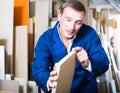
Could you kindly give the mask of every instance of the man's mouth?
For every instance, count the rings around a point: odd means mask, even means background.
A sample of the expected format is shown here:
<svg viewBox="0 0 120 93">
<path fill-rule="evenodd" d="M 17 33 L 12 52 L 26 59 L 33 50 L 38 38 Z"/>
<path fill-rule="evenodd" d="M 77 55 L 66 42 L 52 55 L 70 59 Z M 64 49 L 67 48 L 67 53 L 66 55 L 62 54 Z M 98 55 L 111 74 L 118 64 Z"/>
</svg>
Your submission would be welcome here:
<svg viewBox="0 0 120 93">
<path fill-rule="evenodd" d="M 73 35 L 74 32 L 72 31 L 68 31 L 67 32 L 69 35 Z"/>
</svg>

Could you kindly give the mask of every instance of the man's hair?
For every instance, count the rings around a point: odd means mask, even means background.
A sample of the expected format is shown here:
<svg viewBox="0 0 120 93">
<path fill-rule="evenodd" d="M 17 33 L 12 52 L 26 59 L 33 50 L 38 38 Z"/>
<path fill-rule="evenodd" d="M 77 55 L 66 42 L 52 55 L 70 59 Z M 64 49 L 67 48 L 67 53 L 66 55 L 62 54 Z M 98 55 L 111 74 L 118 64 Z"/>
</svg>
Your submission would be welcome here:
<svg viewBox="0 0 120 93">
<path fill-rule="evenodd" d="M 86 10 L 84 5 L 79 1 L 81 0 L 70 0 L 66 1 L 63 5 L 61 5 L 60 9 L 60 13 L 64 13 L 63 12 L 66 7 L 70 7 L 78 11 L 83 11 L 86 15 Z"/>
</svg>

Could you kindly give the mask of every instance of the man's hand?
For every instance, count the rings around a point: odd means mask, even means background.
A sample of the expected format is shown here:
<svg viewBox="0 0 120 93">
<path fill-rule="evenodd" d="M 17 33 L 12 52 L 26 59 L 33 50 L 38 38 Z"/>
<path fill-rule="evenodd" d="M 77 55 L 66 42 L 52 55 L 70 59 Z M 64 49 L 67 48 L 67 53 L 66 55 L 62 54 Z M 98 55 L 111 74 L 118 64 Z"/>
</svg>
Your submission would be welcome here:
<svg viewBox="0 0 120 93">
<path fill-rule="evenodd" d="M 49 88 L 55 88 L 56 87 L 56 83 L 58 78 L 57 76 L 57 72 L 55 68 L 55 65 L 53 71 L 50 72 L 50 76 L 47 83 Z"/>
<path fill-rule="evenodd" d="M 89 65 L 87 52 L 81 47 L 76 47 L 71 50 L 77 51 L 77 59 L 84 68 L 88 67 Z"/>
</svg>

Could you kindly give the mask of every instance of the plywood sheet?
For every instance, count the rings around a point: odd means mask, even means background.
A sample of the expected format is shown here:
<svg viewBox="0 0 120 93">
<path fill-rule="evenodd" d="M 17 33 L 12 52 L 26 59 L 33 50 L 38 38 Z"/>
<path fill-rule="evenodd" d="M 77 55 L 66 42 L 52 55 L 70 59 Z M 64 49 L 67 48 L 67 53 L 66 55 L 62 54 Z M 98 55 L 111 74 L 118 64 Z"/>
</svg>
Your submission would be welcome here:
<svg viewBox="0 0 120 93">
<path fill-rule="evenodd" d="M 12 80 L 0 80 L 0 91 L 9 91 L 7 92 L 0 92 L 3 93 L 19 93 L 19 85 L 18 81 Z"/>
<path fill-rule="evenodd" d="M 15 80 L 19 82 L 19 93 L 27 93 L 27 80 L 26 82 L 25 78 L 15 77 Z"/>
<path fill-rule="evenodd" d="M 13 71 L 13 66 L 12 68 L 13 62 L 13 18 L 14 4 L 14 0 L 0 0 L 0 14 L 1 12 L 0 17 L 0 40 L 5 40 L 5 44 L 6 54 L 6 61 L 9 65 L 8 68 L 8 72 L 6 73 L 12 73 Z"/>
<path fill-rule="evenodd" d="M 15 29 L 15 65 L 14 63 L 15 71 L 14 69 L 15 72 L 15 76 L 17 77 L 26 78 L 24 79 L 28 80 L 28 30 L 27 32 L 28 28 L 27 26 L 16 26 Z"/>
<path fill-rule="evenodd" d="M 35 81 L 28 81 L 28 85 L 29 91 L 28 89 L 29 93 L 38 93 L 38 86 L 37 86 Z"/>
<path fill-rule="evenodd" d="M 0 44 L 0 79 L 4 80 L 5 78 L 5 50 L 4 46 L 1 46 Z"/>
<path fill-rule="evenodd" d="M 14 0 L 14 24 L 15 26 L 22 25 L 28 25 L 29 15 L 29 0 Z"/>
<path fill-rule="evenodd" d="M 73 51 L 71 52 L 58 62 L 55 66 L 56 70 L 58 74 L 57 87 L 52 89 L 52 93 L 70 93 L 70 90 L 73 78 L 75 68 L 76 62 L 76 51 Z"/>
<path fill-rule="evenodd" d="M 37 42 L 40 35 L 48 28 L 49 20 L 48 16 L 49 14 L 49 1 L 37 1 L 35 4 L 35 42 L 34 42 L 36 46 L 36 42 Z"/>
</svg>

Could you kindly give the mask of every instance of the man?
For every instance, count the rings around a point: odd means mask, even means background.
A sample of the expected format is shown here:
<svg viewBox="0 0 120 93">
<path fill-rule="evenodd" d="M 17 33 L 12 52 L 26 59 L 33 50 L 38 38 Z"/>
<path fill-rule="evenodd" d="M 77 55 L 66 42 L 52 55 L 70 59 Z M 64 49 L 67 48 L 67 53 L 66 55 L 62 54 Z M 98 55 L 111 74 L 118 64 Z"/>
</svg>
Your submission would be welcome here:
<svg viewBox="0 0 120 93">
<path fill-rule="evenodd" d="M 100 76 L 101 75 L 107 71 L 109 67 L 109 61 L 107 56 L 103 48 L 102 47 L 100 40 L 96 32 L 93 28 L 89 26 L 84 24 L 84 20 L 86 13 L 85 7 L 84 6 L 80 1 L 76 0 L 70 0 L 72 1 L 68 1 L 62 5 L 60 12 L 58 15 L 58 21 L 54 27 L 54 28 L 49 29 L 43 33 L 40 37 L 37 43 L 35 50 L 35 57 L 33 61 L 32 68 L 32 73 L 35 80 L 38 85 L 42 88 L 45 93 L 51 89 L 49 88 L 55 88 L 56 86 L 54 82 L 58 81 L 57 80 L 57 76 L 56 78 L 57 73 L 55 69 L 55 63 L 59 62 L 65 55 L 72 50 L 77 51 L 77 59 L 75 71 L 70 92 L 73 93 L 97 93 L 97 86 L 96 77 Z"/>
</svg>

